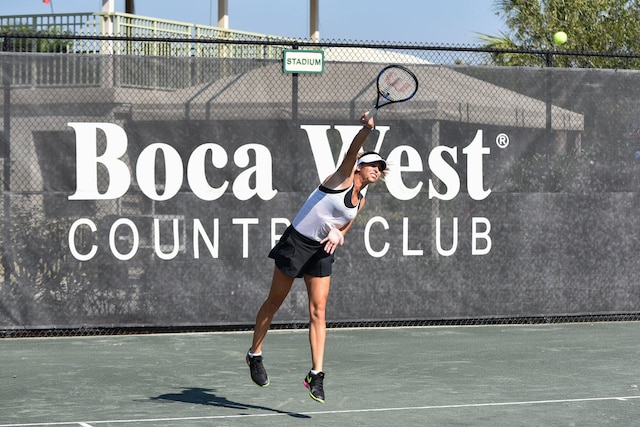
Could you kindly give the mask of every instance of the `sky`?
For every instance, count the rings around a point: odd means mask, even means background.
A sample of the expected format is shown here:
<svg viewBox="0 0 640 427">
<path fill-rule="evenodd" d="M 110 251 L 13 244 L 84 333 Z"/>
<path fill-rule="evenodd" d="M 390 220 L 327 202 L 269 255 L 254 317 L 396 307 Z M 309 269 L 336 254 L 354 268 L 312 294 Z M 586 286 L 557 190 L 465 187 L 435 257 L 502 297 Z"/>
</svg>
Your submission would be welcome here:
<svg viewBox="0 0 640 427">
<path fill-rule="evenodd" d="M 378 42 L 399 42 L 444 45 L 479 45 L 478 33 L 496 36 L 507 29 L 503 21 L 496 13 L 495 0 L 319 0 L 319 27 L 321 40 L 341 42 L 361 41 Z M 287 37 L 308 38 L 310 34 L 309 15 L 309 0 L 228 0 L 229 29 Z M 217 8 L 218 0 L 135 0 L 135 12 L 139 15 L 190 23 L 216 26 L 218 21 Z M 90 12 L 102 10 L 102 0 L 51 0 L 48 5 L 41 0 L 0 0 L 0 15 L 42 14 L 57 13 Z M 116 12 L 124 12 L 126 0 L 115 0 Z"/>
</svg>

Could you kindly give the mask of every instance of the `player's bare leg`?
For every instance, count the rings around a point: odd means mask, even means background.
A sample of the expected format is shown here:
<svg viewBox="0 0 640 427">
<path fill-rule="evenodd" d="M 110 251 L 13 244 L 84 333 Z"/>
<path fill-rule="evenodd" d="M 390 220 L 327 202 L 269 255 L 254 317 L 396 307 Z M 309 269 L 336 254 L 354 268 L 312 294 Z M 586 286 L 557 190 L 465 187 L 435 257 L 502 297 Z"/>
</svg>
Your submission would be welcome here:
<svg viewBox="0 0 640 427">
<path fill-rule="evenodd" d="M 326 338 L 326 316 L 325 318 L 326 307 L 330 286 L 330 276 L 322 277 L 316 277 L 305 275 L 304 277 L 307 288 L 309 300 L 309 313 L 310 317 L 309 334 L 309 340 L 311 349 L 312 363 L 312 370 L 305 379 L 304 384 L 309 390 L 310 396 L 315 400 L 324 404 L 323 378 L 324 380 L 323 365 L 324 353 Z"/>
<path fill-rule="evenodd" d="M 270 326 L 273 317 L 278 310 L 290 291 L 294 278 L 285 274 L 275 266 L 270 293 L 258 312 L 254 329 L 253 339 L 251 348 L 247 354 L 246 361 L 249 366 L 252 380 L 259 386 L 264 387 L 269 386 L 269 381 L 268 376 L 262 362 L 262 345 Z"/>
<path fill-rule="evenodd" d="M 251 350 L 254 353 L 261 353 L 262 349 L 262 344 L 269 329 L 273 317 L 278 310 L 289 293 L 294 280 L 294 278 L 285 274 L 278 268 L 274 266 L 274 270 L 271 288 L 268 296 L 258 312 L 255 325 Z"/>
</svg>

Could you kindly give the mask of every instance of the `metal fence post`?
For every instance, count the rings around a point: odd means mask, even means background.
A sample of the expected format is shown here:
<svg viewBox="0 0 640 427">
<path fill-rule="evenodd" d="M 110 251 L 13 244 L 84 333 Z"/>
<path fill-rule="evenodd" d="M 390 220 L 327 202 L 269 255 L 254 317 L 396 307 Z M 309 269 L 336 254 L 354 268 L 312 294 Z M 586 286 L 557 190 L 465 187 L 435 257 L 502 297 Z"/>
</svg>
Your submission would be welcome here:
<svg viewBox="0 0 640 427">
<path fill-rule="evenodd" d="M 552 113 L 551 90 L 551 71 L 547 70 L 545 77 L 545 81 L 546 113 L 546 129 L 551 132 L 552 126 Z M 553 55 L 551 52 L 547 52 L 545 56 L 547 68 L 553 68 Z"/>
<path fill-rule="evenodd" d="M 10 257 L 11 251 L 11 181 L 11 94 L 11 88 L 13 68 L 12 65 L 14 56 L 8 55 L 2 65 L 3 95 L 3 128 L 4 144 L 2 152 L 3 158 L 3 210 L 2 233 L 2 263 L 4 274 L 4 287 L 9 286 L 11 278 L 11 273 L 13 266 Z M 5 51 L 8 47 L 8 39 L 5 39 Z"/>
<path fill-rule="evenodd" d="M 292 120 L 295 127 L 297 128 L 298 120 L 298 95 L 299 73 L 293 73 L 292 76 Z M 298 45 L 293 45 L 293 49 L 298 49 Z"/>
</svg>

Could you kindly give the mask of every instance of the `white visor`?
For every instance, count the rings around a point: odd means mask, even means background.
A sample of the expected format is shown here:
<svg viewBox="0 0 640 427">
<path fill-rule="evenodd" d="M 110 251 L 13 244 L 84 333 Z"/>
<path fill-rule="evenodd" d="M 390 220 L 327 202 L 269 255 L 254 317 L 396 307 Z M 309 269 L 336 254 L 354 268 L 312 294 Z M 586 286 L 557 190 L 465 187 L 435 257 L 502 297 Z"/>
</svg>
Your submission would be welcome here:
<svg viewBox="0 0 640 427">
<path fill-rule="evenodd" d="M 359 158 L 356 165 L 359 165 L 363 163 L 374 163 L 379 162 L 383 164 L 383 169 L 384 171 L 387 167 L 386 161 L 379 155 L 376 153 L 368 153 L 370 154 L 366 154 Z"/>
</svg>

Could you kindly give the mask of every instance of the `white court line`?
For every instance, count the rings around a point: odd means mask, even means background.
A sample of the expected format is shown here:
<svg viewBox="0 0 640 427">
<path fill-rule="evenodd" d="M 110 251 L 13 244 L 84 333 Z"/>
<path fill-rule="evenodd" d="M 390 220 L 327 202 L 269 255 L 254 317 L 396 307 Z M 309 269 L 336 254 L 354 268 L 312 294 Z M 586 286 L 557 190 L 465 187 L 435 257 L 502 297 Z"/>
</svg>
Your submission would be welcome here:
<svg viewBox="0 0 640 427">
<path fill-rule="evenodd" d="M 397 407 L 323 411 L 301 412 L 303 413 L 290 412 L 255 414 L 223 415 L 213 416 L 135 419 L 109 420 L 80 422 L 76 421 L 60 422 L 27 423 L 19 424 L 0 424 L 0 427 L 32 427 L 55 426 L 68 426 L 79 425 L 83 427 L 91 427 L 97 424 L 113 424 L 187 421 L 192 421 L 245 418 L 295 416 L 325 415 L 336 414 L 369 413 L 427 410 L 452 409 L 467 408 L 498 407 L 553 404 L 606 401 L 623 401 L 640 399 L 639 395 L 633 396 L 603 397 L 547 400 L 504 402 L 441 405 L 406 407 Z"/>
</svg>

